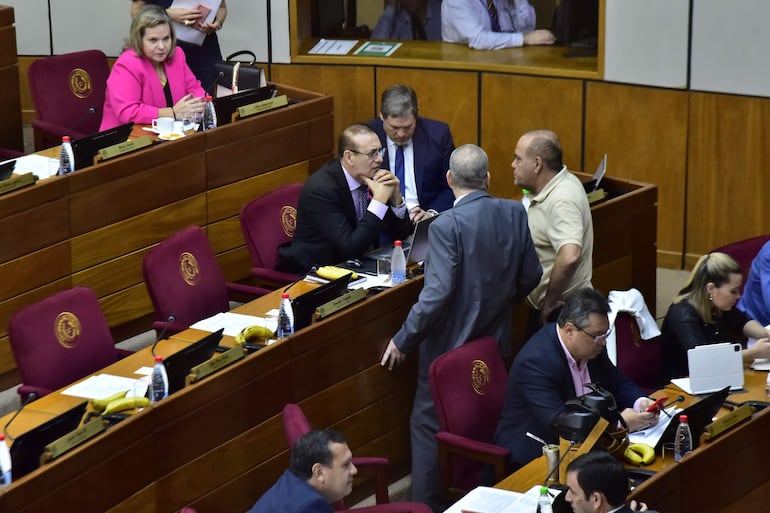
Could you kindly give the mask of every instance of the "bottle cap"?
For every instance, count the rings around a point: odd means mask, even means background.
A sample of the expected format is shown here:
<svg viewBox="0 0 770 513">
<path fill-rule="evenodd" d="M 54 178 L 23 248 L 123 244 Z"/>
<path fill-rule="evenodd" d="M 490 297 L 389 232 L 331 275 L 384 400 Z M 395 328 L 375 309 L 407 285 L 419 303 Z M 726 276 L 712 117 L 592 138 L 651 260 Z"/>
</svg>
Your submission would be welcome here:
<svg viewBox="0 0 770 513">
<path fill-rule="evenodd" d="M 70 136 L 66 135 L 62 137 L 62 141 L 63 143 L 67 142 L 67 143 L 71 141 L 71 140 Z"/>
<path fill-rule="evenodd" d="M 1 433 L 0 434 L 0 442 L 5 441 L 5 435 Z"/>
<path fill-rule="evenodd" d="M 402 241 L 398 240 L 396 240 L 395 242 L 394 240 L 394 245 L 400 247 L 402 246 Z"/>
<path fill-rule="evenodd" d="M 284 292 L 281 294 L 281 298 L 284 299 L 288 299 L 289 297 L 289 296 L 288 292 Z"/>
<path fill-rule="evenodd" d="M 205 96 L 205 100 L 208 102 L 212 101 L 212 96 L 208 94 Z"/>
<path fill-rule="evenodd" d="M 549 494 L 549 488 L 546 486 L 541 486 L 540 489 L 540 495 L 545 495 Z"/>
<path fill-rule="evenodd" d="M 680 415 L 679 418 L 680 423 L 684 423 L 688 422 L 688 418 L 687 415 Z"/>
<path fill-rule="evenodd" d="M 155 355 L 154 357 L 154 361 L 157 363 L 159 363 L 163 361 L 163 357 L 160 355 Z"/>
<path fill-rule="evenodd" d="M 530 191 L 528 189 L 522 188 L 522 193 L 525 195 L 530 194 Z"/>
</svg>

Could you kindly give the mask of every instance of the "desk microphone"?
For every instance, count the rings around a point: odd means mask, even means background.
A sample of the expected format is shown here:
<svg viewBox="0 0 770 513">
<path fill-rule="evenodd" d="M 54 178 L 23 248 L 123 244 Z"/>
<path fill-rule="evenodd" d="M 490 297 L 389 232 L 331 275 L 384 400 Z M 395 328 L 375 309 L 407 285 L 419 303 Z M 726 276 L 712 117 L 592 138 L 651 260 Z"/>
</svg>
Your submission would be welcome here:
<svg viewBox="0 0 770 513">
<path fill-rule="evenodd" d="M 155 351 L 156 347 L 159 342 L 163 337 L 170 326 L 175 320 L 175 316 L 172 312 L 168 317 L 164 326 L 162 330 L 158 336 L 157 336 L 156 340 L 152 346 L 151 351 L 153 358 L 155 355 Z"/>
<path fill-rule="evenodd" d="M 683 395 L 679 395 L 677 398 L 670 402 L 661 406 L 660 410 L 670 418 L 672 418 L 672 416 L 665 409 L 677 403 L 683 402 L 685 399 Z"/>
<path fill-rule="evenodd" d="M 85 119 L 95 114 L 98 109 L 94 106 L 89 106 L 84 114 L 74 123 L 67 129 L 65 135 L 69 134 L 81 125 Z"/>
<path fill-rule="evenodd" d="M 8 434 L 8 428 L 10 425 L 21 412 L 26 405 L 39 398 L 38 393 L 34 392 L 30 392 L 27 397 L 25 401 L 21 405 L 21 406 L 9 420 L 4 426 L 3 431 L 5 438 L 13 442 L 16 438 Z"/>
</svg>

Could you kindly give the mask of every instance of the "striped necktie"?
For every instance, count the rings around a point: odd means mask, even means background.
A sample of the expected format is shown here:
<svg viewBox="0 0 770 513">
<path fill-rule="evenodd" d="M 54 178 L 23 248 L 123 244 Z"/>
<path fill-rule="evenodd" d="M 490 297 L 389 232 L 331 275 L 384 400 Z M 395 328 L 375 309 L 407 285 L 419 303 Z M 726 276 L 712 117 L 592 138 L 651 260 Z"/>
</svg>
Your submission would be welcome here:
<svg viewBox="0 0 770 513">
<path fill-rule="evenodd" d="M 400 191 L 403 197 L 405 194 L 405 170 L 404 153 L 404 149 L 403 145 L 396 145 L 395 168 L 394 173 L 400 182 Z"/>
<path fill-rule="evenodd" d="M 487 7 L 490 17 L 491 21 L 491 25 L 492 31 L 497 32 L 501 32 L 498 15 L 498 12 L 494 4 L 493 0 L 487 0 Z"/>
<path fill-rule="evenodd" d="M 368 207 L 369 203 L 369 193 L 367 185 L 362 185 L 357 189 L 358 193 L 358 220 L 360 221 L 363 217 Z"/>
</svg>

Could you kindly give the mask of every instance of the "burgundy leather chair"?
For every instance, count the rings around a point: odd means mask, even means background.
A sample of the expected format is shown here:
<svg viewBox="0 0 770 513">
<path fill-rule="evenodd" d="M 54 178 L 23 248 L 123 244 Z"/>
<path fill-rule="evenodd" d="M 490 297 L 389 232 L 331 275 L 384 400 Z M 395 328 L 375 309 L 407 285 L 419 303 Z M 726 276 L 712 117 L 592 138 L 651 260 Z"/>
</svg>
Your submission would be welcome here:
<svg viewBox="0 0 770 513">
<path fill-rule="evenodd" d="M 469 342 L 436 358 L 429 368 L 429 381 L 439 423 L 439 431 L 437 435 L 441 493 L 449 500 L 457 500 L 470 490 L 480 484 L 481 473 L 484 465 L 491 465 L 494 469 L 496 482 L 505 478 L 509 451 L 493 444 L 494 435 L 502 410 L 507 381 L 507 372 L 500 353 L 497 341 L 492 337 L 484 337 Z"/>
<path fill-rule="evenodd" d="M 296 226 L 297 207 L 302 184 L 294 183 L 279 188 L 249 202 L 240 211 L 240 221 L 244 239 L 252 260 L 251 274 L 262 284 L 278 287 L 299 280 L 300 276 L 275 270 L 279 260 L 278 247 L 292 240 Z"/>
<path fill-rule="evenodd" d="M 168 332 L 173 333 L 187 329 L 191 324 L 220 312 L 228 311 L 231 297 L 240 299 L 244 296 L 257 297 L 272 292 L 266 289 L 235 283 L 226 282 L 205 233 L 200 227 L 192 226 L 180 231 L 160 243 L 145 255 L 142 265 L 145 283 L 155 310 L 156 318 L 152 326 L 159 332 L 168 326 Z M 169 318 L 173 315 L 175 321 L 168 323 Z"/>
<path fill-rule="evenodd" d="M 388 486 L 388 469 L 389 463 L 386 458 L 376 457 L 353 457 L 353 463 L 358 469 L 360 477 L 370 477 L 375 479 L 375 493 L 376 503 L 380 505 L 389 503 Z M 300 407 L 293 403 L 289 403 L 284 406 L 282 414 L 282 421 L 287 442 L 290 448 L 302 436 L 313 429 Z M 334 504 L 335 510 L 344 510 L 344 504 L 342 500 Z M 382 510 L 369 510 L 373 512 Z"/>
<path fill-rule="evenodd" d="M 61 144 L 62 135 L 68 135 L 74 139 L 97 132 L 101 123 L 107 80 L 110 70 L 107 58 L 101 50 L 87 50 L 48 57 L 36 60 L 30 65 L 28 73 L 29 84 L 37 118 L 32 122 L 36 151 Z"/>
<path fill-rule="evenodd" d="M 731 243 L 712 250 L 711 252 L 719 252 L 727 254 L 736 260 L 742 270 L 743 280 L 740 286 L 740 291 L 742 295 L 746 280 L 750 271 L 752 262 L 762 247 L 770 238 L 770 234 L 767 234 Z"/>
<path fill-rule="evenodd" d="M 116 348 L 107 323 L 94 291 L 85 287 L 76 287 L 53 295 L 36 303 L 29 305 L 12 315 L 9 321 L 8 335 L 21 377 L 22 385 L 17 391 L 25 402 L 31 392 L 39 397 L 66 386 L 111 364 L 130 353 Z"/>
<path fill-rule="evenodd" d="M 665 383 L 662 382 L 662 355 L 660 345 L 660 336 L 647 340 L 642 339 L 636 320 L 632 313 L 620 311 L 616 317 L 614 327 L 616 342 L 617 367 L 623 374 L 649 394 L 661 388 Z"/>
<path fill-rule="evenodd" d="M 0 162 L 7 160 L 14 159 L 20 157 L 24 155 L 23 153 L 16 150 L 5 148 L 0 148 Z"/>
</svg>

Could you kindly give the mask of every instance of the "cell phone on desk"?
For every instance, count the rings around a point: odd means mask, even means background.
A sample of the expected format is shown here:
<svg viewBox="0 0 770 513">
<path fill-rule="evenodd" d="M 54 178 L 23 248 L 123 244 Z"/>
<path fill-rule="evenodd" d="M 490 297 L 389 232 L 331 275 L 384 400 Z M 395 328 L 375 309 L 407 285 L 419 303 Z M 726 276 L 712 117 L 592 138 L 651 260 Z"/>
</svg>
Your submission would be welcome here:
<svg viewBox="0 0 770 513">
<path fill-rule="evenodd" d="M 668 399 L 668 397 L 662 397 L 658 399 L 645 410 L 645 412 L 648 412 L 657 413 L 662 407 Z"/>
</svg>

